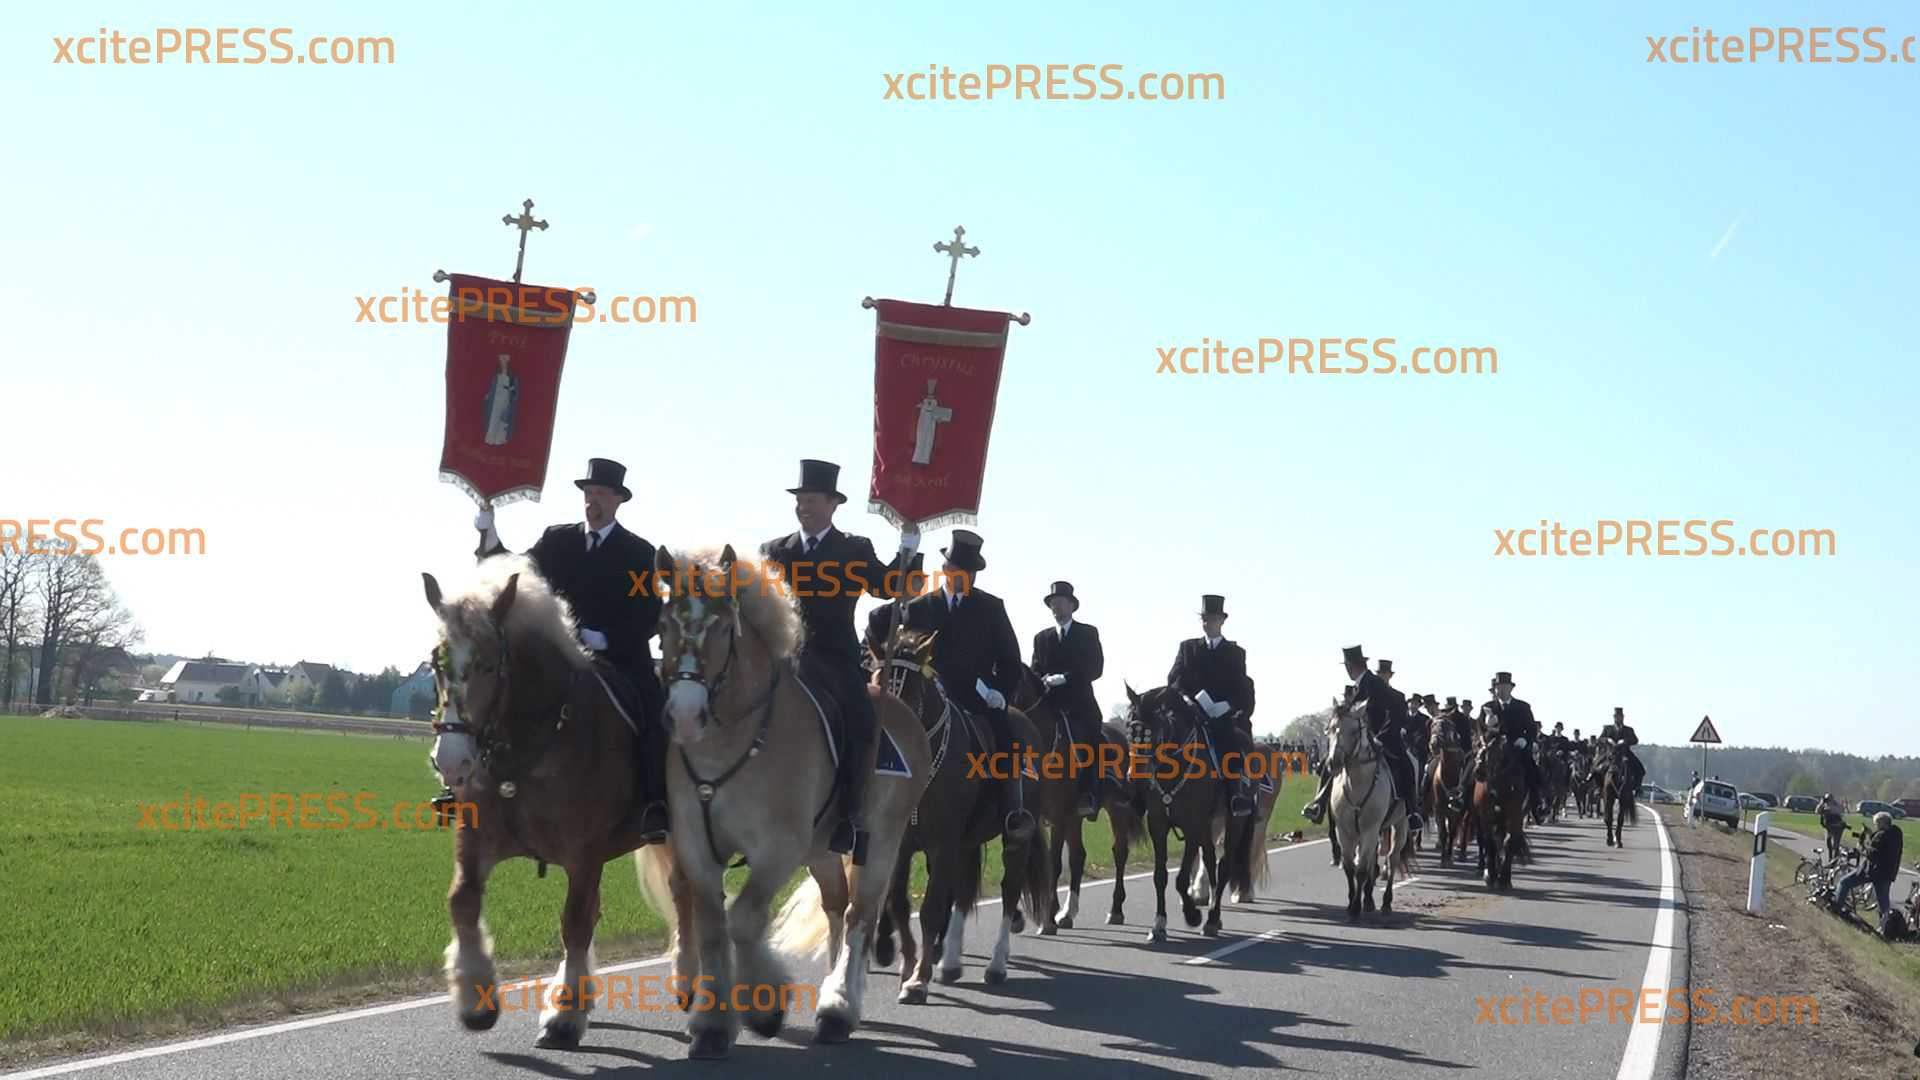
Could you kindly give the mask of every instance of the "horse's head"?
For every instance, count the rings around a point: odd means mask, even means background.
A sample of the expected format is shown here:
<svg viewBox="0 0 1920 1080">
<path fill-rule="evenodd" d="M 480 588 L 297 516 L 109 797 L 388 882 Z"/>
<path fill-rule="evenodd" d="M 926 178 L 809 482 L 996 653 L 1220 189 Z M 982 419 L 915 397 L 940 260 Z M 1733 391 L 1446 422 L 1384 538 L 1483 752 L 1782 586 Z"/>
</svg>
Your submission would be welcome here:
<svg viewBox="0 0 1920 1080">
<path fill-rule="evenodd" d="M 462 594 L 447 599 L 432 574 L 422 573 L 427 601 L 439 620 L 439 635 L 434 651 L 438 720 L 435 727 L 447 741 L 436 745 L 433 760 L 445 783 L 465 778 L 476 755 L 487 760 L 512 754 L 515 687 L 519 686 L 524 707 L 540 687 L 518 684 L 543 681 L 542 658 L 558 654 L 566 665 L 585 665 L 588 657 L 576 640 L 573 619 L 565 606 L 522 556 L 499 556 L 483 564 L 480 581 Z"/>
<path fill-rule="evenodd" d="M 1175 687 L 1167 686 L 1153 688 L 1143 693 L 1134 692 L 1129 684 L 1123 683 L 1129 702 L 1124 724 L 1130 741 L 1136 744 L 1169 743 L 1174 741 L 1169 737 L 1175 726 L 1188 709 L 1195 708 Z"/>
<path fill-rule="evenodd" d="M 682 745 L 695 744 L 710 734 L 714 726 L 713 701 L 723 693 L 732 677 L 767 656 L 779 660 L 791 655 L 801 642 L 803 627 L 793 595 L 782 576 L 759 564 L 738 560 L 730 543 L 712 558 L 699 554 L 677 558 L 663 546 L 656 550 L 654 572 L 663 603 L 660 630 L 662 676 L 667 688 L 665 715 L 674 740 Z"/>
<path fill-rule="evenodd" d="M 1333 699 L 1327 727 L 1327 739 L 1329 747 L 1328 760 L 1335 763 L 1345 763 L 1358 748 L 1366 736 L 1365 716 L 1367 700 L 1350 698 Z"/>
</svg>

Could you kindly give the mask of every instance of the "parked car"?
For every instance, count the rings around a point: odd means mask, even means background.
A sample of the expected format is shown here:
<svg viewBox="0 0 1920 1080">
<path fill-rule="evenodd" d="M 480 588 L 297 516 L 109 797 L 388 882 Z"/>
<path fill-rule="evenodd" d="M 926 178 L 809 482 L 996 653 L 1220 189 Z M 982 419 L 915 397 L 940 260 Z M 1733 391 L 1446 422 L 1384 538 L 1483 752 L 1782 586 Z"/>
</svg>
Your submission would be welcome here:
<svg viewBox="0 0 1920 1080">
<path fill-rule="evenodd" d="M 1880 812 L 1890 812 L 1894 809 L 1890 804 L 1875 800 L 1867 800 L 1857 803 L 1856 811 L 1860 816 L 1870 818 Z"/>
<path fill-rule="evenodd" d="M 1817 811 L 1820 799 L 1816 796 L 1804 795 L 1790 796 L 1786 799 L 1786 808 L 1791 811 L 1803 813 L 1813 813 Z"/>
<path fill-rule="evenodd" d="M 1752 792 L 1751 795 L 1755 798 L 1764 801 L 1769 808 L 1779 808 L 1781 804 L 1779 797 L 1773 793 L 1763 792 Z"/>
<path fill-rule="evenodd" d="M 1694 817 L 1722 821 L 1736 829 L 1740 827 L 1743 812 L 1738 793 L 1732 785 L 1721 781 L 1709 779 L 1700 781 L 1690 792 L 1689 803 Z"/>
<path fill-rule="evenodd" d="M 1909 817 L 1920 816 L 1920 798 L 1910 797 L 1893 801 L 1893 806 L 1902 811 Z"/>
<path fill-rule="evenodd" d="M 1652 804 L 1669 804 L 1676 805 L 1680 803 L 1679 797 L 1674 793 L 1655 784 L 1643 784 L 1639 790 L 1639 799 Z"/>
<path fill-rule="evenodd" d="M 1753 794 L 1743 792 L 1738 794 L 1738 800 L 1742 809 L 1761 811 L 1771 809 L 1771 805 L 1761 798 Z"/>
</svg>

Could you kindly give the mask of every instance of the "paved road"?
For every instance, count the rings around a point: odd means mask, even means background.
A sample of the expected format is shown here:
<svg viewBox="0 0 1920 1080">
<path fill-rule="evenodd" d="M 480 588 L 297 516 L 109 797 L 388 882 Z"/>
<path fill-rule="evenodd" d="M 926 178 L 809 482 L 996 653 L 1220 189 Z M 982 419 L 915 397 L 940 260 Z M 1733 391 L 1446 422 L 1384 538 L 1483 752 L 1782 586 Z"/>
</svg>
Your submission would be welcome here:
<svg viewBox="0 0 1920 1080">
<path fill-rule="evenodd" d="M 1480 1022 L 1479 998 L 1633 988 L 1685 983 L 1686 953 L 1650 944 L 1685 941 L 1684 913 L 1672 903 L 1675 876 L 1652 812 L 1643 811 L 1621 850 L 1607 848 L 1597 821 L 1572 821 L 1535 832 L 1535 864 L 1516 868 L 1513 892 L 1493 894 L 1467 868 L 1442 868 L 1428 855 L 1389 917 L 1347 923 L 1344 877 L 1330 866 L 1324 840 L 1273 851 L 1270 897 L 1225 909 L 1225 934 L 1211 940 L 1185 928 L 1171 896 L 1172 940 L 1155 948 L 1143 940 L 1153 912 L 1151 880 L 1129 881 L 1126 926 L 1103 925 L 1110 885 L 1086 889 L 1080 926 L 1052 938 L 1018 937 L 1006 984 L 986 987 L 980 975 L 1000 913 L 985 907 L 968 934 L 968 966 L 961 984 L 933 986 L 930 1005 L 898 1005 L 896 976 L 872 976 L 865 1023 L 849 1045 L 809 1047 L 811 1016 L 799 1013 L 776 1041 L 744 1034 L 729 1063 L 687 1062 L 684 1018 L 676 1013 L 602 1009 L 581 1050 L 536 1050 L 533 1014 L 509 1011 L 490 1033 L 460 1030 L 444 997 L 427 997 L 21 1072 L 15 1078 L 69 1075 L 95 1080 L 212 1080 L 216 1078 L 455 1078 L 641 1076 L 653 1071 L 777 1075 L 942 1077 L 986 1068 L 999 1080 L 1062 1075 L 1157 1077 L 1303 1073 L 1383 1078 L 1455 1076 L 1609 1078 L 1677 1075 L 1685 1034 L 1675 1025 L 1610 1022 L 1600 1013 L 1583 1023 L 1528 1023 L 1518 1002 L 1504 1009 L 1512 1023 Z M 658 973 L 658 960 L 622 966 Z M 817 980 L 817 966 L 794 974 Z"/>
</svg>

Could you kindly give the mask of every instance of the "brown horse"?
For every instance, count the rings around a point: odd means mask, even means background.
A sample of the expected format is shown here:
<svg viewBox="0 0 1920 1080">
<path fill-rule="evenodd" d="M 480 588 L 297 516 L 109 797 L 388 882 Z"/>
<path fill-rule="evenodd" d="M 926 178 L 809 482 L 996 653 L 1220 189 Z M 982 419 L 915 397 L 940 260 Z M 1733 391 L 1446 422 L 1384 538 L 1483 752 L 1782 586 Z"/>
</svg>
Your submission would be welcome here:
<svg viewBox="0 0 1920 1080">
<path fill-rule="evenodd" d="M 1046 696 L 1038 673 L 1027 667 L 1011 701 L 1044 733 L 1041 737 L 1042 785 L 1037 801 L 1029 804 L 1048 831 L 1050 880 L 1056 896 L 1037 932 L 1050 937 L 1062 928 L 1071 929 L 1077 915 L 1086 859 L 1083 831 L 1084 818 L 1078 810 L 1078 779 L 1086 769 L 1098 769 L 1102 783 L 1095 811 L 1106 809 L 1115 838 L 1126 836 L 1138 827 L 1118 765 L 1124 761 L 1128 743 L 1124 732 L 1115 725 L 1102 724 L 1099 744 L 1077 744 L 1072 741 L 1064 713 Z M 1069 871 L 1069 889 L 1064 912 L 1059 910 L 1059 879 L 1063 868 Z M 1055 765 L 1065 783 L 1048 779 Z M 1124 874 L 1121 862 L 1116 873 L 1116 886 Z"/>
<path fill-rule="evenodd" d="M 1511 888 L 1511 867 L 1516 857 L 1525 857 L 1528 852 L 1524 829 L 1527 807 L 1524 764 L 1520 758 L 1526 751 L 1508 748 L 1495 726 L 1486 734 L 1482 749 L 1481 774 L 1475 780 L 1472 808 L 1480 849 L 1480 868 L 1489 887 L 1497 889 Z"/>
<path fill-rule="evenodd" d="M 1282 772 L 1272 771 L 1255 785 L 1255 805 L 1250 825 L 1253 834 L 1248 841 L 1252 864 L 1249 886 L 1237 889 L 1233 898 L 1236 903 L 1248 903 L 1256 899 L 1259 890 L 1270 884 L 1270 868 L 1266 853 L 1272 810 L 1277 803 L 1283 778 Z M 1195 904 L 1204 907 L 1209 904 L 1213 883 L 1202 867 L 1189 890 Z M 1214 845 L 1224 851 L 1227 831 L 1231 823 L 1224 805 L 1215 812 L 1212 825 Z M 1182 873 L 1190 873 L 1192 863 L 1199 853 L 1195 845 L 1184 845 L 1182 860 Z M 1266 760 L 1277 760 L 1277 755 L 1270 755 Z"/>
<path fill-rule="evenodd" d="M 1453 808 L 1452 793 L 1456 790 L 1466 763 L 1469 748 L 1461 747 L 1450 717 L 1434 724 L 1428 752 L 1432 761 L 1425 799 L 1427 815 L 1435 824 L 1442 866 L 1453 865 L 1455 848 L 1463 860 L 1471 831 L 1465 808 L 1457 811 Z"/>
<path fill-rule="evenodd" d="M 1609 742 L 1603 740 L 1603 749 L 1600 755 L 1600 786 L 1602 815 L 1606 829 L 1608 846 L 1624 847 L 1623 827 L 1634 823 L 1637 791 L 1624 750 L 1611 747 Z"/>
<path fill-rule="evenodd" d="M 1198 706 L 1173 687 L 1159 687 L 1137 694 L 1128 686 L 1127 729 L 1131 745 L 1128 772 L 1134 798 L 1146 800 L 1146 830 L 1153 840 L 1155 860 L 1156 918 L 1147 938 L 1150 943 L 1166 943 L 1167 836 L 1170 829 L 1179 830 L 1187 847 L 1197 846 L 1207 878 L 1225 887 L 1216 889 L 1201 933 L 1212 938 L 1221 932 L 1221 906 L 1227 889 L 1250 892 L 1253 857 L 1249 849 L 1256 836 L 1252 816 L 1229 819 L 1223 850 L 1217 856 L 1212 824 L 1232 782 L 1212 767 L 1205 724 Z M 1188 891 L 1192 882 L 1185 857 L 1175 885 L 1187 926 L 1201 926 L 1201 912 Z M 1125 894 L 1116 888 L 1110 923 L 1118 923 Z M 1116 829 L 1116 867 L 1125 867 L 1126 856 Z"/>
<path fill-rule="evenodd" d="M 867 949 L 909 813 L 927 781 L 930 757 L 924 734 L 902 702 L 870 690 L 877 731 L 865 758 L 849 766 L 872 771 L 880 745 L 896 747 L 898 768 L 873 774 L 863 793 L 863 815 L 869 828 L 868 866 L 859 866 L 830 849 L 837 752 L 828 735 L 826 710 L 794 657 L 805 632 L 797 602 L 777 569 L 737 557 L 729 544 L 716 557 L 704 552 L 679 560 L 663 546 L 656 551 L 655 575 L 664 588 L 661 634 L 662 668 L 669 686 L 664 712 L 672 742 L 667 784 L 673 817 L 673 861 L 650 851 L 643 854 L 641 884 L 648 898 L 675 929 L 673 975 L 710 983 L 720 1007 L 694 1010 L 689 1020 L 690 1058 L 727 1056 L 742 1025 L 769 1039 L 785 1024 L 783 993 L 763 1007 L 760 986 L 791 986 L 780 951 L 792 954 L 794 905 L 782 910 L 780 925 L 771 925 L 769 906 L 802 865 L 810 869 L 813 904 L 803 915 L 817 920 L 819 941 L 806 951 L 826 953 L 829 970 L 817 993 L 816 1042 L 844 1042 L 860 1024 L 867 970 Z M 731 901 L 724 894 L 727 855 L 741 853 L 750 872 Z M 681 917 L 683 895 L 692 903 L 692 918 Z M 754 1008 L 727 1008 L 746 999 Z"/>
<path fill-rule="evenodd" d="M 1033 723 L 1019 708 L 1008 708 L 1008 721 L 1022 756 L 1017 762 L 994 758 L 994 737 L 985 717 L 972 717 L 948 699 L 932 672 L 933 641 L 938 632 L 897 628 L 891 645 L 869 646 L 880 663 L 876 676 L 917 715 L 932 750 L 931 778 L 912 815 L 895 861 L 875 944 L 875 959 L 884 966 L 892 961 L 894 933 L 900 936 L 901 1004 L 926 1004 L 934 951 L 942 952 L 940 979 L 950 984 L 962 976 L 965 922 L 977 903 L 984 847 L 998 837 L 1002 842 L 1001 922 L 997 944 L 982 977 L 989 985 L 1005 982 L 1012 934 L 1022 929 L 1021 902 L 1035 922 L 1051 919 L 1054 896 L 1045 837 L 1037 827 L 1018 837 L 1004 835 L 999 800 L 1000 776 L 1024 772 L 1024 750 L 1038 745 Z M 919 914 L 925 951 L 912 935 L 909 884 L 914 853 L 924 853 L 928 879 Z M 1023 775 L 1015 785 L 1021 803 L 1039 820 L 1038 808 L 1056 797 L 1047 790 L 1064 784 Z"/>
<path fill-rule="evenodd" d="M 492 868 L 508 858 L 530 858 L 565 869 L 568 887 L 560 924 L 566 954 L 555 980 L 565 992 L 551 996 L 538 1014 L 539 1047 L 575 1048 L 587 1031 L 595 987 L 593 944 L 604 864 L 640 846 L 641 836 L 619 828 L 634 794 L 634 762 L 640 722 L 621 707 L 577 640 L 572 614 L 524 556 L 500 555 L 481 563 L 474 585 L 448 598 L 431 574 L 423 574 L 426 598 L 439 620 L 435 665 L 439 717 L 433 761 L 457 799 L 473 806 L 473 825 L 459 823 L 453 837 L 454 873 L 447 900 L 455 935 L 446 952 L 446 974 L 457 1017 L 470 1030 L 488 1030 L 500 1016 L 491 940 L 482 918 L 486 883 Z M 664 863 L 672 858 L 662 845 L 651 848 Z"/>
</svg>

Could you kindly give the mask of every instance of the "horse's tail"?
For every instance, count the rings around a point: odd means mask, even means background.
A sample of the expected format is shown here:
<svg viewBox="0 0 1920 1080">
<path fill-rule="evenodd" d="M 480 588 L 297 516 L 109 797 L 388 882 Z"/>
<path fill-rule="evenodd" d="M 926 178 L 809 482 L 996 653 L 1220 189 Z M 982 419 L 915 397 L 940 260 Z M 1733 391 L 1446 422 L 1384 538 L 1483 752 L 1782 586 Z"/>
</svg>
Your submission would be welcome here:
<svg viewBox="0 0 1920 1080">
<path fill-rule="evenodd" d="M 982 860 L 984 847 L 972 848 L 972 857 L 962 855 L 957 860 L 959 873 L 953 889 L 954 907 L 963 914 L 971 915 L 978 899 L 982 873 Z"/>
<path fill-rule="evenodd" d="M 649 844 L 636 852 L 636 867 L 639 887 L 646 902 L 663 920 L 671 934 L 677 938 L 681 928 L 677 924 L 677 910 L 673 899 L 669 880 L 673 867 L 673 855 L 668 844 Z"/>
<path fill-rule="evenodd" d="M 1256 808 L 1255 820 L 1249 829 L 1250 839 L 1248 845 L 1249 877 L 1253 887 L 1249 892 L 1255 896 L 1266 889 L 1270 882 L 1270 867 L 1266 852 L 1271 822 L 1273 803 L 1266 805 L 1266 813 L 1262 813 Z M 1274 803 L 1278 801 L 1278 781 L 1276 787 Z"/>
<path fill-rule="evenodd" d="M 1022 893 L 1027 913 L 1036 924 L 1044 922 L 1048 917 L 1057 898 L 1055 888 L 1055 876 L 1050 865 L 1050 848 L 1043 833 L 1036 829 L 1024 844 L 1023 868 L 1024 878 Z"/>
<path fill-rule="evenodd" d="M 1623 806 L 1621 820 L 1629 824 L 1634 824 L 1636 820 L 1636 814 L 1637 792 L 1630 791 L 1623 795 Z"/>
<path fill-rule="evenodd" d="M 824 959 L 830 934 L 830 929 L 819 886 L 810 873 L 788 898 L 772 921 L 768 937 L 773 948 L 791 959 Z"/>
<path fill-rule="evenodd" d="M 1250 818 L 1245 820 L 1230 818 L 1220 886 L 1223 890 L 1232 890 L 1235 895 L 1242 893 L 1252 894 L 1255 878 L 1255 864 L 1265 865 L 1263 840 L 1265 831 L 1264 824 Z"/>
</svg>

